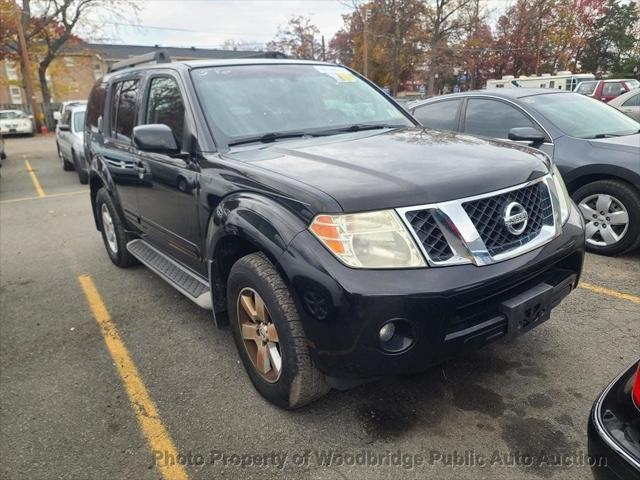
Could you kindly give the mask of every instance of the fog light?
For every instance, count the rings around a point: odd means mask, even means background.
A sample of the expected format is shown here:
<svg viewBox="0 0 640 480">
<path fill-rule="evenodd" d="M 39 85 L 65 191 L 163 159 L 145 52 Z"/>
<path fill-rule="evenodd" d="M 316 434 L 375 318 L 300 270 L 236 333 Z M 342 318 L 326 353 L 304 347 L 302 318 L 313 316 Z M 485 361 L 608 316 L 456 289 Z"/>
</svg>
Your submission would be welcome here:
<svg viewBox="0 0 640 480">
<path fill-rule="evenodd" d="M 382 326 L 382 327 L 379 331 L 379 338 L 381 342 L 385 343 L 389 341 L 393 336 L 395 332 L 395 327 L 394 323 L 390 322 Z"/>
<path fill-rule="evenodd" d="M 395 354 L 403 352 L 407 350 L 415 343 L 416 333 L 412 323 L 406 319 L 400 318 L 396 318 L 387 321 L 378 331 L 379 347 L 387 353 L 391 353 Z"/>
</svg>

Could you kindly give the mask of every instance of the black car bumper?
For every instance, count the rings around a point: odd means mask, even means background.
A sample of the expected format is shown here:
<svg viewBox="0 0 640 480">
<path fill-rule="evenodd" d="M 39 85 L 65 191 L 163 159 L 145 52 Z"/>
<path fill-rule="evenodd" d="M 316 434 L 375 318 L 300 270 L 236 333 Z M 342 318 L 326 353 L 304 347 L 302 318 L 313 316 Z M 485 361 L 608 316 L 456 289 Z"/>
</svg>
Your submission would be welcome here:
<svg viewBox="0 0 640 480">
<path fill-rule="evenodd" d="M 574 209 L 560 236 L 539 249 L 506 261 L 481 267 L 471 265 L 403 270 L 359 270 L 343 266 L 307 232 L 299 233 L 279 261 L 281 270 L 291 285 L 317 365 L 327 376 L 344 379 L 358 379 L 418 371 L 464 349 L 479 346 L 495 339 L 514 336 L 539 324 L 548 318 L 548 310 L 554 307 L 577 285 L 582 267 L 584 252 L 584 232 L 579 214 Z M 414 339 L 411 347 L 399 353 L 390 353 L 381 348 L 378 332 L 389 319 L 400 319 Z M 544 298 L 545 312 L 532 319 L 526 319 L 525 311 L 530 309 L 532 300 Z"/>
<path fill-rule="evenodd" d="M 640 411 L 633 403 L 630 391 L 630 385 L 636 371 L 638 362 L 636 361 L 601 393 L 594 404 L 589 417 L 588 430 L 588 449 L 594 477 L 598 480 L 640 480 Z"/>
</svg>

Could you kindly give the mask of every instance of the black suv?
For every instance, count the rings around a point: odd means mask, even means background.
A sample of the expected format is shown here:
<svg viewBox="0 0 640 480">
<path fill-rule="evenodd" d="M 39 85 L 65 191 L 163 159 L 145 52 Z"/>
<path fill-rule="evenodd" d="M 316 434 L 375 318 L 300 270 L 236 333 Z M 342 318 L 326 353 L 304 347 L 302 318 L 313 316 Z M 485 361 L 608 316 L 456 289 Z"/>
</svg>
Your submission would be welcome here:
<svg viewBox="0 0 640 480">
<path fill-rule="evenodd" d="M 139 260 L 200 306 L 212 309 L 216 324 L 230 323 L 241 358 L 254 385 L 269 401 L 288 409 L 306 404 L 335 387 L 392 374 L 419 371 L 453 353 L 502 337 L 511 338 L 547 320 L 551 311 L 578 283 L 584 255 L 583 220 L 568 196 L 560 176 L 545 154 L 523 146 L 425 129 L 378 88 L 352 70 L 332 64 L 287 60 L 238 60 L 137 64 L 133 59 L 95 84 L 88 105 L 84 143 L 90 170 L 90 190 L 96 225 L 114 264 L 125 268 Z"/>
</svg>

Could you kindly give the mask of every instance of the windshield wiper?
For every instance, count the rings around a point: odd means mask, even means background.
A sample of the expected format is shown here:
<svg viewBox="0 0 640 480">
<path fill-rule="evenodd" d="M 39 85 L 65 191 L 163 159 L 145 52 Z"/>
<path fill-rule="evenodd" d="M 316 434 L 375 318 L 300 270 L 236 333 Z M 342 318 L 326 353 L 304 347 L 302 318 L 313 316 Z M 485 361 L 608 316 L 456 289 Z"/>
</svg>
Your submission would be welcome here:
<svg viewBox="0 0 640 480">
<path fill-rule="evenodd" d="M 619 137 L 637 134 L 638 133 L 640 133 L 640 130 L 636 130 L 634 131 L 625 132 L 617 133 L 605 133 L 597 134 L 593 136 L 587 138 L 598 139 L 608 138 L 615 137 Z"/>
<path fill-rule="evenodd" d="M 315 135 L 322 135 L 320 136 L 331 135 L 341 133 L 355 132 L 368 130 L 398 128 L 402 128 L 406 127 L 405 125 L 389 124 L 353 124 L 348 126 L 331 129 L 324 130 L 319 132 L 314 132 Z"/>
<path fill-rule="evenodd" d="M 231 146 L 258 142 L 265 143 L 273 142 L 279 139 L 290 138 L 294 138 L 301 137 L 310 136 L 310 134 L 306 132 L 300 131 L 295 132 L 271 132 L 256 136 L 243 138 L 229 143 L 228 145 Z"/>
</svg>

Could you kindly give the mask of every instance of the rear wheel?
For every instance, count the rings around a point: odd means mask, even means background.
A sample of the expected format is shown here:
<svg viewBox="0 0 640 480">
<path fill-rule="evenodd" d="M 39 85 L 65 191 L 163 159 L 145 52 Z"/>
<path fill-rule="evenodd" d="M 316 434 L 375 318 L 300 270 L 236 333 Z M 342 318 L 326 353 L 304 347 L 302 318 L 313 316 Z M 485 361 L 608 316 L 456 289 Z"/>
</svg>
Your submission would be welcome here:
<svg viewBox="0 0 640 480">
<path fill-rule="evenodd" d="M 96 195 L 96 210 L 102 236 L 107 252 L 112 262 L 119 267 L 125 268 L 138 262 L 126 249 L 126 245 L 130 239 L 126 231 L 124 224 L 115 207 L 111 198 L 106 189 L 101 188 Z"/>
<path fill-rule="evenodd" d="M 594 253 L 605 255 L 618 255 L 637 248 L 640 242 L 640 194 L 630 186 L 623 182 L 615 180 L 602 180 L 587 184 L 577 190 L 572 196 L 578 207 L 584 219 L 586 232 L 585 236 L 587 249 Z"/>
<path fill-rule="evenodd" d="M 87 184 L 88 182 L 88 173 L 84 170 L 80 164 L 76 155 L 74 151 L 72 151 L 72 155 L 73 163 L 75 169 L 78 175 L 80 183 L 83 184 Z"/>
<path fill-rule="evenodd" d="M 58 144 L 57 143 L 57 147 L 58 155 L 63 164 L 63 170 L 66 171 L 70 171 L 74 170 L 74 165 L 66 160 L 63 155 Z"/>
<path fill-rule="evenodd" d="M 314 364 L 309 352 L 307 340 L 295 305 L 287 287 L 274 267 L 262 253 L 255 253 L 243 257 L 234 264 L 229 275 L 227 293 L 230 322 L 236 345 L 246 370 L 256 389 L 269 401 L 283 408 L 291 409 L 303 406 L 317 399 L 329 391 L 325 377 Z"/>
</svg>

